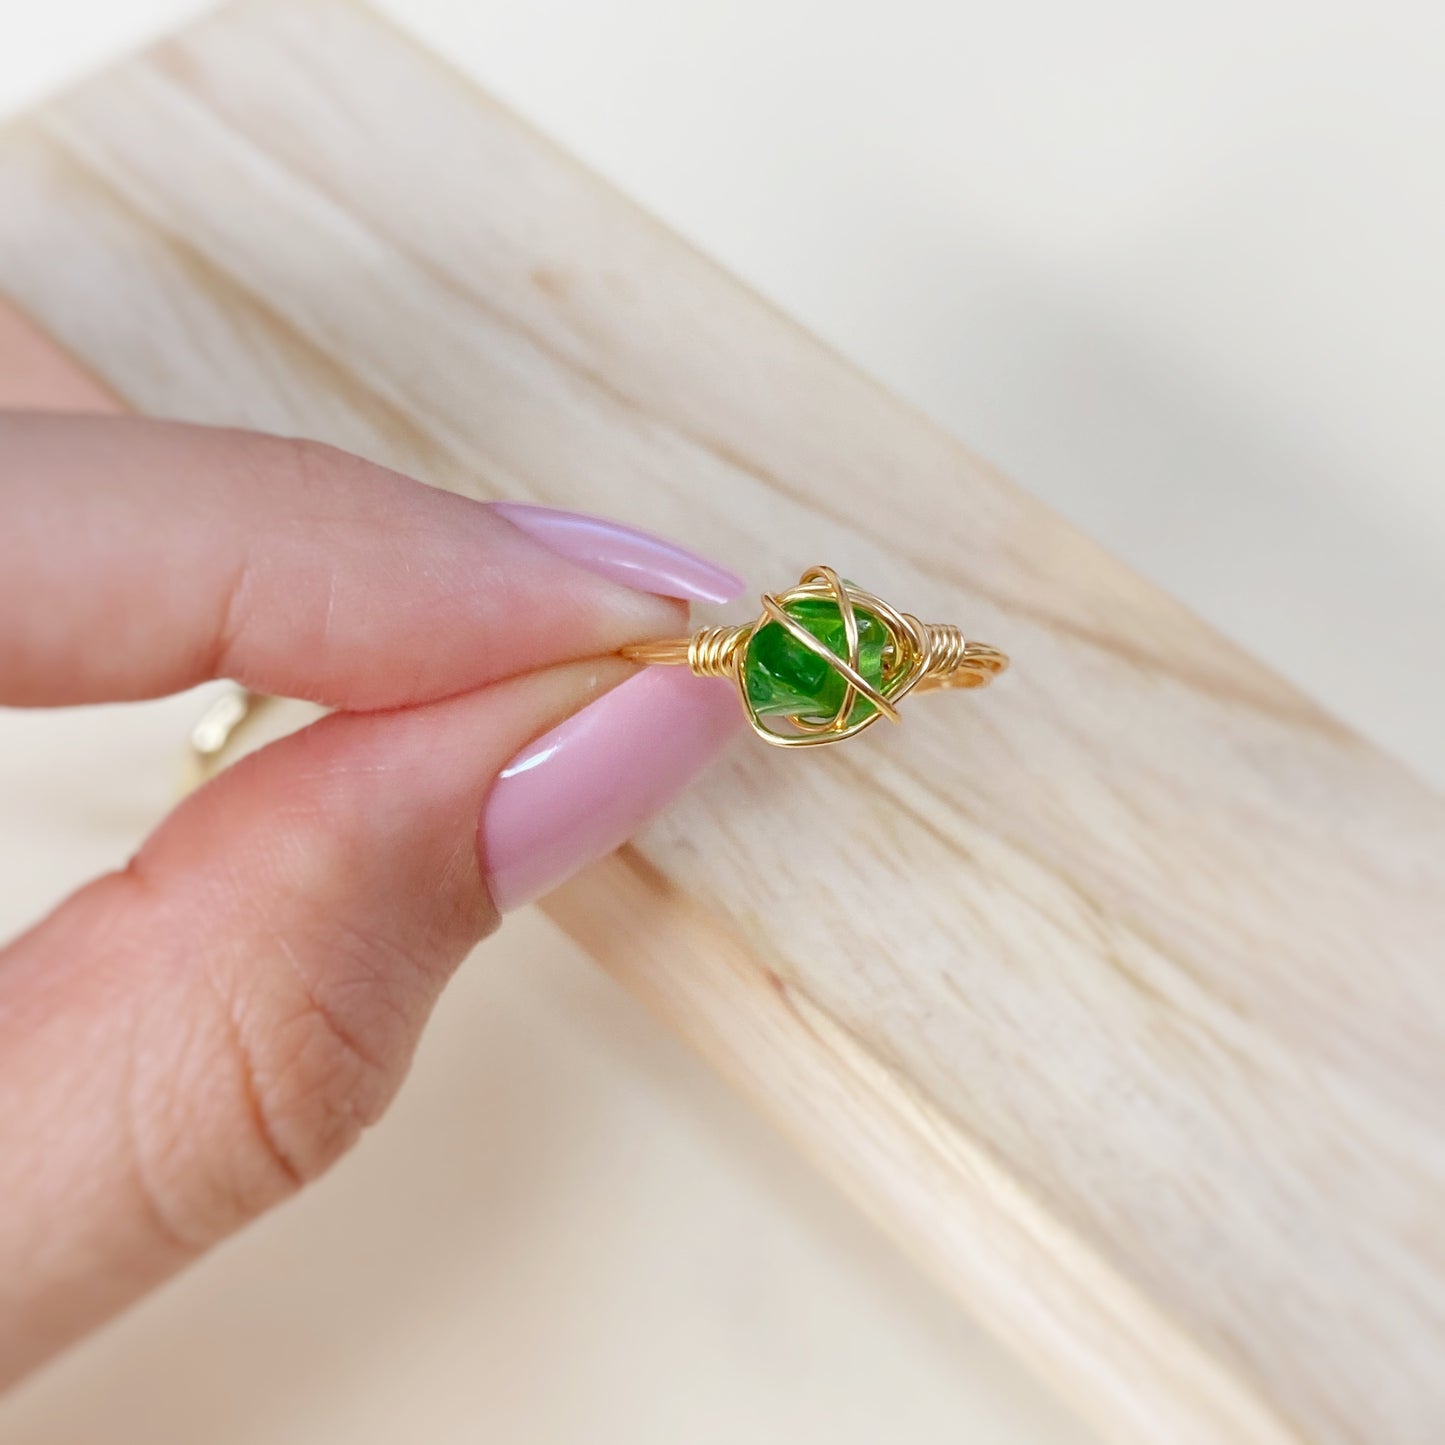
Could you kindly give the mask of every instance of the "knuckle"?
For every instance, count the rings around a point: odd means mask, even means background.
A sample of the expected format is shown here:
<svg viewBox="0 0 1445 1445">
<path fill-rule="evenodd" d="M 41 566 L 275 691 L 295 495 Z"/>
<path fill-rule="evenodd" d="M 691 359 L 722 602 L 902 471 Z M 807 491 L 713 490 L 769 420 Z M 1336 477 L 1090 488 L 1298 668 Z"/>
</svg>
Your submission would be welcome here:
<svg viewBox="0 0 1445 1445">
<path fill-rule="evenodd" d="M 282 489 L 289 502 L 312 519 L 349 518 L 357 515 L 356 501 L 359 488 L 366 495 L 377 495 L 399 479 L 384 467 L 334 445 L 306 437 L 274 438 L 279 454 L 271 458 L 268 485 Z"/>
<path fill-rule="evenodd" d="M 329 488 L 341 480 L 344 469 L 356 467 L 356 460 L 337 447 L 306 437 L 277 438 L 278 445 L 283 449 L 288 464 L 293 486 Z"/>
<path fill-rule="evenodd" d="M 376 942 L 341 941 L 341 956 L 327 956 L 324 980 L 310 981 L 285 941 L 272 944 L 281 955 L 274 968 L 242 970 L 267 981 L 235 988 L 208 970 L 186 1028 L 171 1035 L 169 1055 L 134 1073 L 124 1102 L 133 1176 L 142 1205 L 159 1237 L 188 1253 L 205 1248 L 285 1199 L 326 1171 L 384 1111 L 404 1075 L 424 1010 L 397 976 L 400 964 L 378 955 Z"/>
<path fill-rule="evenodd" d="M 399 1009 L 389 1001 L 384 980 L 358 959 L 342 965 L 327 990 L 298 983 L 287 1005 L 273 1012 L 263 1034 L 243 1040 L 237 1030 L 238 1066 L 255 1125 L 255 1138 L 278 1170 L 295 1187 L 320 1175 L 354 1143 L 364 1129 L 379 1119 L 399 1083 L 409 1057 L 411 1032 Z"/>
</svg>

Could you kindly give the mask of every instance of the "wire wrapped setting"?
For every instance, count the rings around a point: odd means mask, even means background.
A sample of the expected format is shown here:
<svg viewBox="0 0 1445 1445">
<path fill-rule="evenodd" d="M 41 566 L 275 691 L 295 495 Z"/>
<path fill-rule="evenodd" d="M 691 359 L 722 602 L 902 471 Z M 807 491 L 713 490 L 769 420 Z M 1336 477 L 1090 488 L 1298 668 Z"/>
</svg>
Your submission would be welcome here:
<svg viewBox="0 0 1445 1445">
<path fill-rule="evenodd" d="M 853 736 L 883 716 L 898 722 L 897 704 L 909 691 L 983 687 L 1008 666 L 1008 658 L 995 648 L 968 640 L 960 629 L 950 624 L 925 624 L 838 576 L 832 568 L 818 566 L 806 570 L 796 586 L 780 594 L 763 594 L 761 616 L 747 625 L 704 627 L 690 637 L 624 647 L 622 654 L 640 663 L 685 663 L 697 676 L 730 678 L 735 684 L 753 730 L 773 746 L 819 746 Z M 763 717 L 751 698 L 747 682 L 748 652 L 759 631 L 776 623 L 796 645 L 824 660 L 844 681 L 841 700 L 829 716 L 801 712 L 784 716 L 779 727 Z M 836 605 L 844 633 L 845 651 L 835 652 L 789 610 L 802 599 L 828 599 Z M 873 683 L 860 671 L 860 612 L 876 619 L 887 631 L 881 683 Z M 858 708 L 861 699 L 871 706 Z"/>
</svg>

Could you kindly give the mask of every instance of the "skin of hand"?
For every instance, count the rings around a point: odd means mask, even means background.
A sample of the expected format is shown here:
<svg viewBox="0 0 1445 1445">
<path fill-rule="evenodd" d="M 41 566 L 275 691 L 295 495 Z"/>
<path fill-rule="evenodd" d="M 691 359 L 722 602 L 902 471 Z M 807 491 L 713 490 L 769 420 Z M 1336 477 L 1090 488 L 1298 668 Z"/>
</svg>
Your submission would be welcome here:
<svg viewBox="0 0 1445 1445">
<path fill-rule="evenodd" d="M 321 721 L 244 759 L 176 807 L 125 866 L 88 884 L 0 952 L 0 1385 L 12 1381 L 327 1169 L 383 1111 L 403 1078 L 423 1024 L 449 975 L 500 916 L 625 839 L 725 746 L 740 718 L 730 688 L 671 668 L 638 672 L 610 654 L 623 643 L 684 631 L 688 600 L 725 601 L 742 587 L 731 573 L 644 533 L 568 513 L 469 502 L 316 443 L 124 418 L 0 413 L 0 705 L 41 707 L 156 697 L 220 676 L 336 709 Z"/>
</svg>

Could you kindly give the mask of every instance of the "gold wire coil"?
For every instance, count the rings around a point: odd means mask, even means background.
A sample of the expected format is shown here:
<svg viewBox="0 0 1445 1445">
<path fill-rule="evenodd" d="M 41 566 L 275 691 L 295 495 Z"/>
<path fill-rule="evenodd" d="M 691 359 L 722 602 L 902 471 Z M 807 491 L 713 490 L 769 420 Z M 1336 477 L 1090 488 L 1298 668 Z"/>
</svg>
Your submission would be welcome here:
<svg viewBox="0 0 1445 1445">
<path fill-rule="evenodd" d="M 750 625 L 702 628 L 687 640 L 686 662 L 693 672 L 700 677 L 730 677 L 738 663 L 741 649 L 745 644 L 752 630 Z"/>
<path fill-rule="evenodd" d="M 754 732 L 778 746 L 807 746 L 842 740 L 870 725 L 880 716 L 898 721 L 896 704 L 907 692 L 984 687 L 1009 666 L 1007 656 L 996 648 L 970 640 L 953 624 L 923 623 L 842 579 L 829 567 L 808 568 L 795 587 L 782 594 L 764 594 L 761 616 L 750 624 L 704 627 L 690 636 L 637 644 L 622 648 L 622 656 L 647 665 L 687 665 L 696 676 L 727 678 L 735 683 Z M 777 623 L 800 646 L 826 661 L 844 680 L 842 701 L 831 716 L 790 715 L 782 731 L 764 721 L 749 696 L 746 673 L 749 645 L 759 629 Z M 846 652 L 836 654 L 788 611 L 789 605 L 803 598 L 829 599 L 835 603 L 845 632 Z M 859 612 L 873 616 L 887 629 L 889 640 L 885 648 L 886 683 L 877 687 L 860 674 Z M 855 708 L 860 699 L 871 705 L 866 709 Z"/>
<path fill-rule="evenodd" d="M 924 629 L 927 640 L 927 661 L 924 672 L 915 690 L 924 691 L 952 688 L 975 688 L 985 686 L 1008 667 L 1009 660 L 1005 654 L 989 645 L 967 640 L 961 629 L 951 624 L 930 623 Z"/>
</svg>

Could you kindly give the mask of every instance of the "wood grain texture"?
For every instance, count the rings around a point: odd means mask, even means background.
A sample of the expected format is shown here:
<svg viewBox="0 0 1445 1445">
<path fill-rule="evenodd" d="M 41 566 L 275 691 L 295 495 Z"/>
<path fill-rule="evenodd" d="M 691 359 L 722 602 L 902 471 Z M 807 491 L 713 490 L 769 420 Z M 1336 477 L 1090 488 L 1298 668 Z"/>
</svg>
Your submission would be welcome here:
<svg viewBox="0 0 1445 1445">
<path fill-rule="evenodd" d="M 947 1283 L 1117 1437 L 1155 1441 L 1437 1441 L 1445 1427 L 1445 1146 L 1445 807 L 1411 777 L 659 227 L 385 24 L 346 0 L 263 0 L 238 7 L 61 99 L 0 142 L 0 286 L 138 409 L 319 436 L 452 488 L 607 512 L 703 545 L 768 587 L 821 560 L 922 616 L 954 619 L 1015 655 L 1015 672 L 982 698 L 920 699 L 902 727 L 816 757 L 745 747 L 644 838 L 554 897 L 549 908 L 603 963 L 693 1039 Z"/>
</svg>

